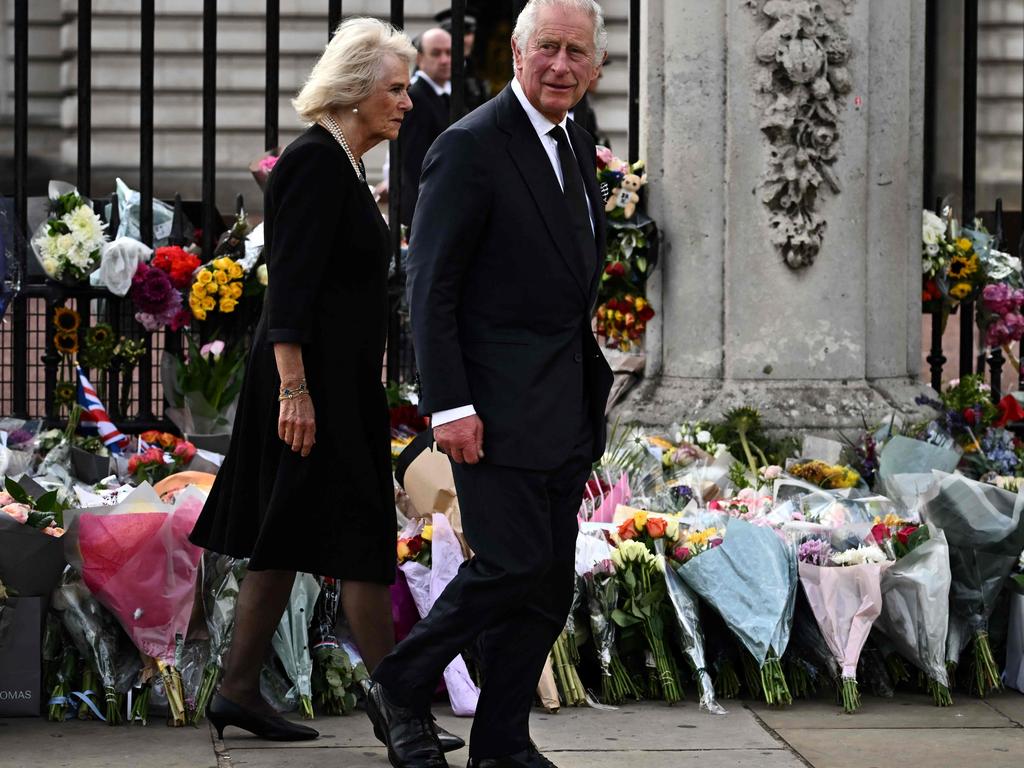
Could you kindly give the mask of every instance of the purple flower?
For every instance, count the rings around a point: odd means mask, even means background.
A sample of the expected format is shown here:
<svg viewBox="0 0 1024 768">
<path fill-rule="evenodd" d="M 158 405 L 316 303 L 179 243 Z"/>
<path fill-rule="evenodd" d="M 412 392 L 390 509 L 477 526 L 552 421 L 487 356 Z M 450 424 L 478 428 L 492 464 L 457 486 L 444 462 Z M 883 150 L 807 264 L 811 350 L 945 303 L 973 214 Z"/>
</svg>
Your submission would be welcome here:
<svg viewBox="0 0 1024 768">
<path fill-rule="evenodd" d="M 1008 285 L 1001 283 L 986 285 L 982 292 L 982 298 L 985 308 L 989 311 L 999 315 L 1005 315 L 1017 308 L 1014 301 L 1014 291 Z"/>
<path fill-rule="evenodd" d="M 830 543 L 820 539 L 810 539 L 799 545 L 798 556 L 799 561 L 819 566 L 823 566 L 827 564 L 829 556 L 832 550 Z"/>
<path fill-rule="evenodd" d="M 22 445 L 31 441 L 35 437 L 32 433 L 23 429 L 17 429 L 9 433 L 7 443 L 9 447 L 12 447 Z"/>
<path fill-rule="evenodd" d="M 153 332 L 166 326 L 174 320 L 182 308 L 182 297 L 180 292 L 174 288 L 169 276 L 163 271 L 141 263 L 133 277 L 130 295 L 138 311 L 135 317 L 148 331 Z"/>
</svg>

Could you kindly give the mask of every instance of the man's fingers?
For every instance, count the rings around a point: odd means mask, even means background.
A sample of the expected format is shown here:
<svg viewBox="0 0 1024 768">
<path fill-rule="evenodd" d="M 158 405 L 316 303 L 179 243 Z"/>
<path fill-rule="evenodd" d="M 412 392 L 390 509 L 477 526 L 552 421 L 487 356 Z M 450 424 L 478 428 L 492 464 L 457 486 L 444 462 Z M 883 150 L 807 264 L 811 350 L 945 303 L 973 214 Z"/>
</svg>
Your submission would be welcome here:
<svg viewBox="0 0 1024 768">
<path fill-rule="evenodd" d="M 477 446 L 470 446 L 463 452 L 463 456 L 466 463 L 472 465 L 478 463 L 480 459 L 479 450 Z"/>
<path fill-rule="evenodd" d="M 448 454 L 450 458 L 454 461 L 459 464 L 463 463 L 464 459 L 463 451 L 461 447 L 456 446 L 451 449 Z"/>
</svg>

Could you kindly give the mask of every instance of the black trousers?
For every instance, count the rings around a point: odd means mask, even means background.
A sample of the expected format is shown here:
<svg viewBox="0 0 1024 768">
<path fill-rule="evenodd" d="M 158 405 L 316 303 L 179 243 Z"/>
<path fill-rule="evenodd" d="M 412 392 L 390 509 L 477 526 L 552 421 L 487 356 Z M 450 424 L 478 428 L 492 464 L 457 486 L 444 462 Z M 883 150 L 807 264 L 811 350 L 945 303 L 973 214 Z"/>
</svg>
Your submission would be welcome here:
<svg viewBox="0 0 1024 768">
<path fill-rule="evenodd" d="M 538 682 L 550 649 L 564 627 L 572 602 L 577 518 L 583 487 L 590 470 L 591 440 L 588 436 L 561 466 L 551 471 L 533 471 L 501 466 L 452 464 L 464 531 L 475 556 L 462 567 L 428 614 L 377 668 L 372 676 L 398 705 L 427 708 L 441 673 L 458 652 L 478 641 L 482 656 L 484 682 L 472 729 L 469 751 L 474 758 L 502 757 L 529 747 L 529 715 Z"/>
</svg>

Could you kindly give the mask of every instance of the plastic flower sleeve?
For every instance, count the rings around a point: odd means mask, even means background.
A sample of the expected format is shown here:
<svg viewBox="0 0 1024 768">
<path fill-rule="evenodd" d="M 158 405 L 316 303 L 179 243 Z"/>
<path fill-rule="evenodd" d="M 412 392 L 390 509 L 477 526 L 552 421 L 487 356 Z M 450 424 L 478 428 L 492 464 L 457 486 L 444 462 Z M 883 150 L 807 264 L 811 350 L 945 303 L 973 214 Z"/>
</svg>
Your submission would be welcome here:
<svg viewBox="0 0 1024 768">
<path fill-rule="evenodd" d="M 875 620 L 881 612 L 882 600 L 880 587 L 881 571 L 885 564 L 871 563 L 849 566 L 819 566 L 801 561 L 798 565 L 800 580 L 822 634 L 841 668 L 844 690 L 844 706 L 849 712 L 859 707 L 859 697 L 856 687 L 857 667 L 862 650 Z"/>
<path fill-rule="evenodd" d="M 675 616 L 680 642 L 684 652 L 692 662 L 700 696 L 700 708 L 717 715 L 723 715 L 728 713 L 717 701 L 713 682 L 708 671 L 703 632 L 700 625 L 698 601 L 697 597 L 672 567 L 666 561 L 662 570 L 665 577 L 667 591 Z M 658 539 L 656 545 L 660 557 L 664 558 L 664 539 Z"/>
<path fill-rule="evenodd" d="M 313 718 L 311 685 L 312 663 L 309 646 L 309 629 L 319 591 L 319 586 L 315 577 L 305 573 L 297 573 L 288 603 L 272 639 L 272 645 L 299 697 L 299 707 L 303 717 Z"/>
<path fill-rule="evenodd" d="M 933 526 L 929 526 L 929 539 L 895 562 L 883 573 L 881 581 L 882 611 L 876 623 L 879 630 L 887 636 L 900 654 L 909 659 L 935 683 L 948 689 L 949 685 L 945 661 L 949 621 L 949 599 L 951 576 L 948 545 L 944 533 Z"/>
<path fill-rule="evenodd" d="M 209 637 L 209 654 L 196 698 L 192 718 L 193 725 L 205 715 L 205 708 L 215 689 L 223 666 L 223 656 L 230 644 L 233 631 L 235 612 L 241 579 L 244 575 L 247 561 L 207 552 L 204 557 L 203 596 L 207 630 Z"/>
</svg>

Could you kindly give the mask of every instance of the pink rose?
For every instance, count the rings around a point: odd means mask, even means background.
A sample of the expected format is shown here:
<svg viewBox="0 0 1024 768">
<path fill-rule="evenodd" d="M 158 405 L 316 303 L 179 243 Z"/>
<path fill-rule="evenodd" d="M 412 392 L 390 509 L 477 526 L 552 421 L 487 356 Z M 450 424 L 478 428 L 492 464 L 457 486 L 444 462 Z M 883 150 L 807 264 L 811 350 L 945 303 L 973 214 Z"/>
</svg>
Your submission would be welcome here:
<svg viewBox="0 0 1024 768">
<path fill-rule="evenodd" d="M 596 146 L 596 160 L 598 169 L 604 169 L 611 162 L 614 157 L 610 149 L 603 146 Z"/>
<path fill-rule="evenodd" d="M 10 503 L 4 506 L 0 510 L 10 516 L 17 522 L 21 524 L 26 524 L 31 509 L 28 505 L 21 503 Z"/>
<path fill-rule="evenodd" d="M 0 507 L 5 506 L 9 504 L 14 503 L 15 499 L 6 491 L 0 490 Z"/>
<path fill-rule="evenodd" d="M 64 535 L 65 531 L 64 529 L 55 525 L 52 525 L 42 529 L 42 532 L 47 535 L 54 537 L 60 537 Z"/>
<path fill-rule="evenodd" d="M 769 481 L 777 479 L 782 474 L 782 468 L 777 465 L 770 465 L 764 468 L 763 473 L 764 478 Z"/>
<path fill-rule="evenodd" d="M 173 451 L 174 456 L 181 459 L 182 463 L 187 463 L 193 459 L 196 453 L 196 449 L 194 445 L 187 441 L 182 441 L 176 445 Z"/>
</svg>

